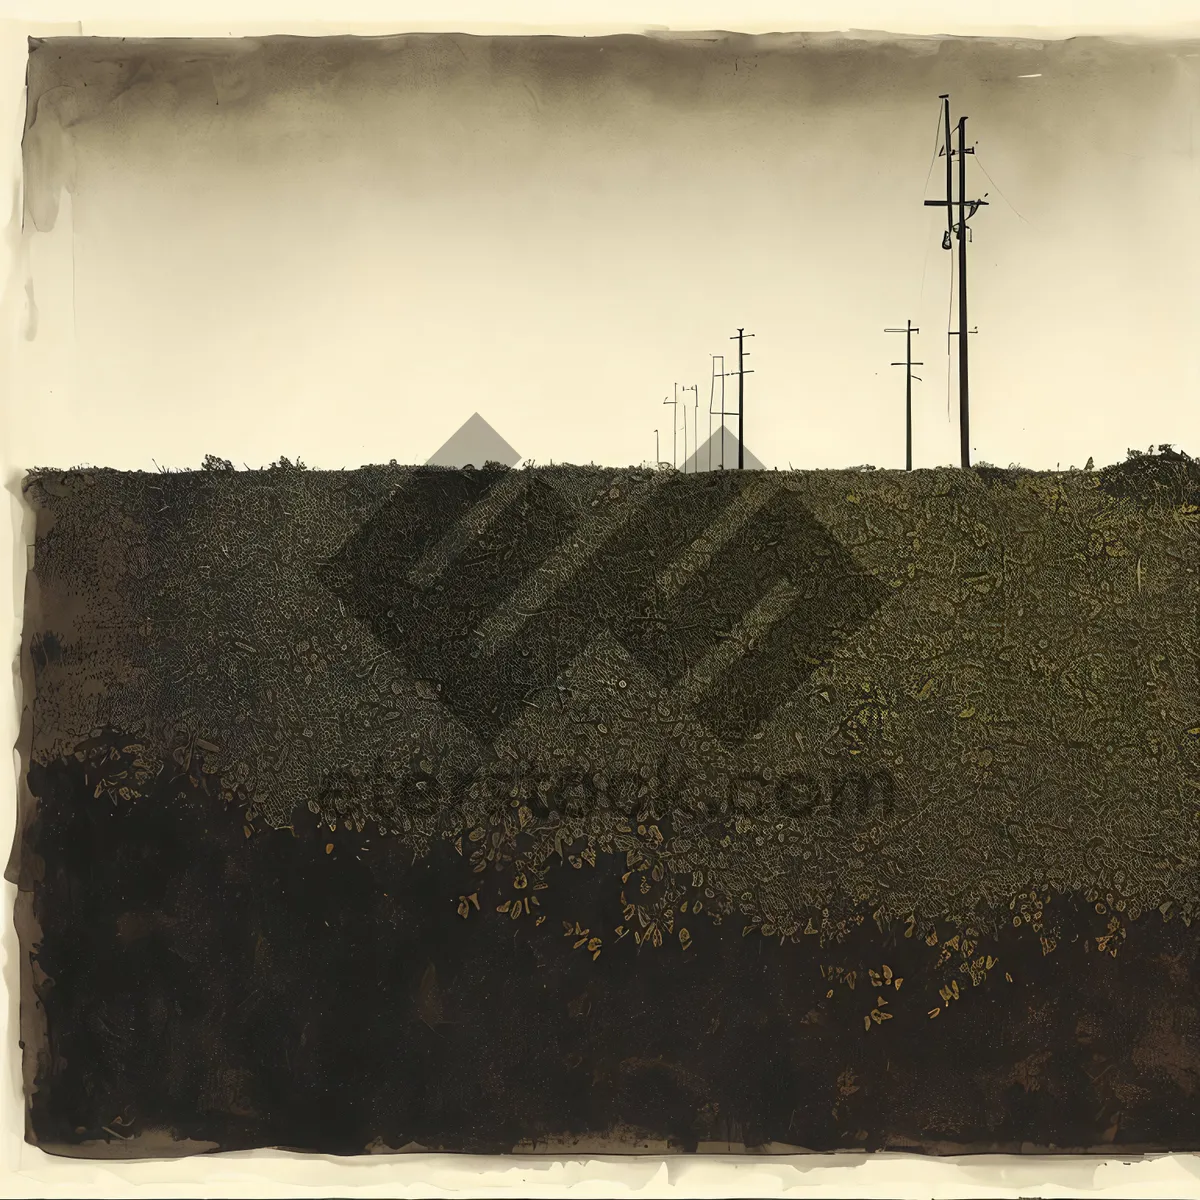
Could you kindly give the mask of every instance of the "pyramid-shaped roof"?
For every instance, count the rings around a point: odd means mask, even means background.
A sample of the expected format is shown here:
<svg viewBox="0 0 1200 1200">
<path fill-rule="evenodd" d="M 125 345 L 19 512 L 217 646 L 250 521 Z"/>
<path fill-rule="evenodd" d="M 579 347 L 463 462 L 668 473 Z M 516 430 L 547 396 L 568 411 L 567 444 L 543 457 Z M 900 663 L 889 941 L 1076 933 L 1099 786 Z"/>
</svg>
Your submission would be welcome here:
<svg viewBox="0 0 1200 1200">
<path fill-rule="evenodd" d="M 488 462 L 496 462 L 508 467 L 514 467 L 521 459 L 521 455 L 509 444 L 476 412 L 430 457 L 427 465 L 460 468 L 468 466 L 481 467 Z"/>
<path fill-rule="evenodd" d="M 683 469 L 685 473 L 702 472 L 721 469 L 723 455 L 724 469 L 738 469 L 738 451 L 739 443 L 736 433 L 727 427 L 724 431 L 724 440 L 722 446 L 722 433 L 719 429 L 686 460 Z M 744 454 L 744 469 L 762 470 L 766 469 L 763 463 L 747 449 Z"/>
</svg>

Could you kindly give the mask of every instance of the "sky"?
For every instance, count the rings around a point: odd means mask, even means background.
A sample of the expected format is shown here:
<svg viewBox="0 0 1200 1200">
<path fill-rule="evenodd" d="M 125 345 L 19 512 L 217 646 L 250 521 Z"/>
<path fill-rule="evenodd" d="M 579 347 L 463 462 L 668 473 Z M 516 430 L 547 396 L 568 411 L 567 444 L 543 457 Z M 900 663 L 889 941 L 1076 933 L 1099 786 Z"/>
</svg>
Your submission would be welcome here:
<svg viewBox="0 0 1200 1200">
<path fill-rule="evenodd" d="M 968 191 L 989 201 L 970 224 L 972 458 L 1041 468 L 1111 462 L 1160 442 L 1200 453 L 1200 232 L 1195 134 L 1200 102 L 1200 43 L 1075 39 L 1062 42 L 834 35 L 756 37 L 703 34 L 583 39 L 449 36 L 148 42 L 50 39 L 31 52 L 25 158 L 26 319 L 16 372 L 24 401 L 9 418 L 38 465 L 61 465 L 54 430 L 69 422 L 96 466 L 194 466 L 208 452 L 257 466 L 285 455 L 322 467 L 425 460 L 477 410 L 529 461 L 639 464 L 670 445 L 674 387 L 697 385 L 703 441 L 715 354 L 734 369 L 738 326 L 747 330 L 745 445 L 769 467 L 903 466 L 905 340 L 885 328 L 915 324 L 914 461 L 919 468 L 958 461 L 956 366 L 949 349 L 952 256 L 940 247 L 945 214 L 922 203 L 944 193 L 944 161 L 936 158 L 941 92 L 968 121 Z"/>
</svg>

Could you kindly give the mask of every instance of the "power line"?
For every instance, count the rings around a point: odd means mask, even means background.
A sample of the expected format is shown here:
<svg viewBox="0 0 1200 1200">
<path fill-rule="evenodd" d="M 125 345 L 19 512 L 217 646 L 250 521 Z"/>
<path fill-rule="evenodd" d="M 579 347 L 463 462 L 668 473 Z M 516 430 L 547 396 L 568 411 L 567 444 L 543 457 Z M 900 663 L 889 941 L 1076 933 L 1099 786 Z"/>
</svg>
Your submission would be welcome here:
<svg viewBox="0 0 1200 1200">
<path fill-rule="evenodd" d="M 939 108 L 937 126 L 935 133 L 935 140 L 926 180 L 922 192 L 923 197 L 928 188 L 929 180 L 932 175 L 933 168 L 938 158 L 941 145 L 942 110 L 940 105 Z"/>
<path fill-rule="evenodd" d="M 976 162 L 985 176 L 1001 197 L 1004 202 L 1014 213 L 1021 220 L 1028 225 L 1029 223 L 1017 209 L 1008 201 L 1006 196 L 995 182 L 981 160 L 976 149 Z"/>
<path fill-rule="evenodd" d="M 933 169 L 939 155 L 942 113 L 941 108 L 939 104 L 937 124 L 935 132 L 935 140 L 925 183 L 922 192 L 923 198 L 927 190 Z M 922 267 L 921 284 L 919 294 L 919 302 L 923 302 L 928 266 L 932 248 L 927 241 Z"/>
</svg>

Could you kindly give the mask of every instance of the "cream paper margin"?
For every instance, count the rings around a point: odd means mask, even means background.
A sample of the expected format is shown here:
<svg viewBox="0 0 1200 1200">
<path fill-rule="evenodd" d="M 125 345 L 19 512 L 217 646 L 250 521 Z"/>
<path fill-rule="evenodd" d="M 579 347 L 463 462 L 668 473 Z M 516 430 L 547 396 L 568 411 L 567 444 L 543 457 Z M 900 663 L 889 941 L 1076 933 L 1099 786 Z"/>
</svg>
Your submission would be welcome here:
<svg viewBox="0 0 1200 1200">
<path fill-rule="evenodd" d="M 10 413 L 23 402 L 14 385 L 28 268 L 21 242 L 21 157 L 26 39 L 31 35 L 166 36 L 440 32 L 597 34 L 662 29 L 718 29 L 746 32 L 870 29 L 897 33 L 1056 37 L 1087 33 L 1153 36 L 1200 35 L 1194 0 L 1024 0 L 954 3 L 949 0 L 816 0 L 790 4 L 760 0 L 470 0 L 439 4 L 432 0 L 344 0 L 329 6 L 314 0 L 176 0 L 174 4 L 140 0 L 0 0 L 0 158 L 8 206 L 0 248 L 0 345 L 0 459 L 7 510 L 0 522 L 0 561 L 12 577 L 0 584 L 0 627 L 10 674 L 0 691 L 0 742 L 13 747 L 19 724 L 17 665 L 29 527 L 21 508 L 19 486 L 27 449 L 11 437 Z M 560 1160 L 421 1155 L 373 1156 L 350 1160 L 259 1151 L 164 1161 L 102 1164 L 55 1158 L 25 1144 L 19 1059 L 17 989 L 19 949 L 12 921 L 15 887 L 5 882 L 0 944 L 8 1003 L 0 1017 L 0 1196 L 10 1197 L 579 1196 L 935 1197 L 939 1198 L 1061 1196 L 1200 1198 L 1200 1157 L 1174 1154 L 1143 1160 L 977 1156 L 941 1159 L 912 1155 L 822 1155 L 734 1159 L 583 1157 Z M 7 851 L 15 821 L 17 756 L 10 754 L 12 769 L 0 769 L 0 820 Z M 74 445 L 65 427 L 61 459 L 85 461 L 86 446 Z M 179 429 L 180 462 L 195 456 L 188 430 Z M 1200 397 L 1178 396 L 1178 404 L 1200 411 Z M 168 456 L 171 448 L 155 444 L 144 451 Z"/>
</svg>

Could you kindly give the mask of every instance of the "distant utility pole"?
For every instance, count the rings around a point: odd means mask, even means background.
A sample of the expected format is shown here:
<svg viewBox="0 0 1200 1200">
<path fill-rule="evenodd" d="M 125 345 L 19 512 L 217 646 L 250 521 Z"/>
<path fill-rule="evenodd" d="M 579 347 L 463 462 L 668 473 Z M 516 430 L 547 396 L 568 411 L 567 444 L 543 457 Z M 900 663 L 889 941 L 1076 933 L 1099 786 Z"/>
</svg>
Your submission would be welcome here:
<svg viewBox="0 0 1200 1200">
<path fill-rule="evenodd" d="M 960 117 L 957 125 L 959 178 L 958 221 L 954 221 L 954 207 L 952 159 L 955 153 L 952 143 L 949 96 L 943 93 L 943 120 L 945 132 L 945 142 L 942 152 L 946 158 L 946 200 L 924 200 L 925 206 L 945 207 L 947 211 L 947 231 L 942 242 L 944 249 L 952 249 L 952 242 L 958 241 L 958 309 L 960 437 L 961 465 L 965 469 L 970 467 L 968 342 L 969 337 L 967 299 L 967 244 L 969 240 L 968 220 L 982 207 L 988 203 L 986 199 L 966 200 L 966 154 L 974 154 L 974 148 L 965 145 L 966 117 Z"/>
<path fill-rule="evenodd" d="M 693 428 L 693 452 L 695 461 L 693 473 L 698 473 L 699 469 L 698 417 L 698 384 L 694 384 L 693 389 L 695 398 Z"/>
<path fill-rule="evenodd" d="M 694 470 L 698 470 L 698 453 L 699 447 L 697 438 L 698 432 L 698 385 L 683 385 L 675 384 L 677 398 L 680 390 L 685 394 L 689 391 L 694 393 L 695 403 L 693 427 L 693 453 L 696 459 Z M 685 455 L 684 469 L 686 472 L 686 465 L 688 457 L 687 446 L 686 403 L 685 400 L 683 415 L 684 445 Z"/>
<path fill-rule="evenodd" d="M 725 355 L 710 355 L 712 362 L 712 372 L 710 386 L 708 457 L 708 470 L 712 470 L 712 451 L 714 439 L 712 424 L 712 417 L 720 415 L 720 438 L 719 469 L 725 470 L 725 418 L 734 413 L 726 409 L 725 380 L 733 373 L 725 371 Z M 718 380 L 720 380 L 719 389 L 719 408 L 713 408 L 717 402 Z"/>
<path fill-rule="evenodd" d="M 912 335 L 919 332 L 918 328 L 912 326 L 911 320 L 908 320 L 904 329 L 894 328 L 885 329 L 886 333 L 906 333 L 906 359 L 904 363 L 894 362 L 892 366 L 906 366 L 906 471 L 911 471 L 913 466 L 912 445 L 912 383 L 914 379 L 920 381 L 919 377 L 915 377 L 912 372 L 913 366 L 924 363 L 912 361 Z"/>
<path fill-rule="evenodd" d="M 738 380 L 738 465 L 739 470 L 744 469 L 744 375 L 754 372 L 744 368 L 744 358 L 749 356 L 744 350 L 744 338 L 756 336 L 752 334 L 745 334 L 743 328 L 739 328 L 737 334 L 729 339 L 738 341 L 738 369 L 736 373 Z"/>
<path fill-rule="evenodd" d="M 671 406 L 673 410 L 673 440 L 672 438 L 673 449 L 672 467 L 677 468 L 677 446 L 678 424 L 678 384 L 675 384 L 675 392 L 674 399 L 670 398 L 665 398 L 663 404 L 667 406 Z"/>
</svg>

